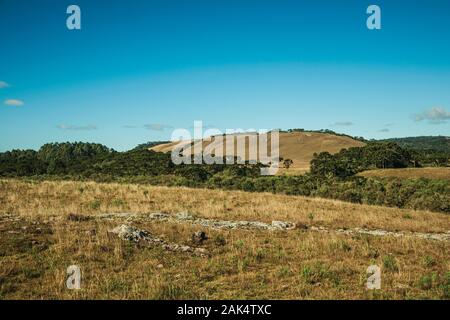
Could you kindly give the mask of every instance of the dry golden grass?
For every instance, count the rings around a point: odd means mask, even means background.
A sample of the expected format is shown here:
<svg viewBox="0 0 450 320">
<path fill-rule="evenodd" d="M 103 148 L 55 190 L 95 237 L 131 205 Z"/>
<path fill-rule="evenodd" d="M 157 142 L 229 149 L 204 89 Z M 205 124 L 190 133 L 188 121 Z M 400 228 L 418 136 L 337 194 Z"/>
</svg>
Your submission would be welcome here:
<svg viewBox="0 0 450 320">
<path fill-rule="evenodd" d="M 333 154 L 345 148 L 364 146 L 363 142 L 344 136 L 339 136 L 331 134 L 312 132 L 293 132 L 291 133 L 279 133 L 279 147 L 280 157 L 293 160 L 292 169 L 298 168 L 303 173 L 309 170 L 310 162 L 313 158 L 313 154 L 327 151 Z M 168 143 L 155 146 L 149 149 L 159 152 L 170 152 L 178 143 Z M 202 141 L 203 148 L 211 144 L 214 146 L 219 144 L 213 139 L 210 141 Z M 255 159 L 249 156 L 248 145 L 246 145 L 246 159 Z M 222 151 L 224 155 L 228 155 L 225 145 Z M 234 147 L 234 153 L 236 156 L 236 141 Z M 294 170 L 290 170 L 287 174 L 289 174 Z M 268 139 L 270 145 L 270 135 Z"/>
<path fill-rule="evenodd" d="M 317 233 L 299 230 L 280 232 L 205 229 L 210 238 L 204 246 L 212 255 L 208 258 L 200 258 L 181 253 L 168 252 L 158 248 L 143 248 L 107 236 L 107 230 L 122 222 L 101 220 L 69 221 L 66 216 L 71 212 L 86 215 L 108 212 L 174 212 L 187 211 L 203 217 L 231 220 L 243 219 L 269 222 L 278 219 L 332 227 L 365 227 L 406 231 L 445 232 L 450 229 L 450 217 L 446 214 L 350 204 L 336 201 L 266 194 L 120 184 L 104 184 L 76 182 L 29 182 L 17 180 L 0 180 L 0 299 L 79 298 L 112 299 L 220 299 L 224 298 L 237 299 L 261 298 L 274 299 L 370 299 L 449 298 L 450 243 L 408 238 L 357 236 Z M 199 228 L 189 225 L 158 222 L 133 222 L 135 226 L 161 236 L 170 241 L 189 244 L 189 236 Z M 382 290 L 370 291 L 365 290 L 366 269 L 371 263 L 382 267 Z M 65 288 L 66 268 L 74 263 L 82 269 L 82 290 L 74 291 Z M 14 221 L 8 214 L 20 216 L 21 220 Z"/>
<path fill-rule="evenodd" d="M 359 174 L 365 177 L 379 177 L 383 178 L 387 177 L 408 178 L 418 178 L 439 179 L 443 179 L 450 180 L 450 167 L 427 167 L 423 168 L 415 168 L 383 169 L 371 170 L 365 171 Z"/>
</svg>

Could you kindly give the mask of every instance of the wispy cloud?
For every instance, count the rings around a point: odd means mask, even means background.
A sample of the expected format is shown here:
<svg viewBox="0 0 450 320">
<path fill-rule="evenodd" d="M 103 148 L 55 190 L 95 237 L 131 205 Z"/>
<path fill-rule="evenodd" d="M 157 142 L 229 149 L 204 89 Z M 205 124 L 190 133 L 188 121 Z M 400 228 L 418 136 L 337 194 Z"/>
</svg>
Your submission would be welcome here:
<svg viewBox="0 0 450 320">
<path fill-rule="evenodd" d="M 169 125 L 154 123 L 152 124 L 145 124 L 144 127 L 149 130 L 158 131 L 163 131 L 167 129 L 172 129 L 173 127 Z"/>
<path fill-rule="evenodd" d="M 354 125 L 354 123 L 350 121 L 337 121 L 339 122 L 335 122 L 330 125 L 331 126 L 350 126 Z"/>
<path fill-rule="evenodd" d="M 378 131 L 378 132 L 385 133 L 390 132 L 390 130 L 386 128 L 384 128 L 379 130 Z"/>
<path fill-rule="evenodd" d="M 6 82 L 4 81 L 0 81 L 0 89 L 6 88 L 11 86 Z"/>
<path fill-rule="evenodd" d="M 443 107 L 433 107 L 421 113 L 417 114 L 414 115 L 414 119 L 417 123 L 424 120 L 428 120 L 430 124 L 440 124 L 444 123 L 448 120 L 450 120 L 450 112 L 445 110 Z"/>
<path fill-rule="evenodd" d="M 211 129 L 216 129 L 218 128 L 214 125 L 212 124 L 208 124 L 206 125 L 202 125 L 202 129 L 204 130 Z M 191 126 L 188 128 L 193 129 L 194 129 L 194 126 Z"/>
<path fill-rule="evenodd" d="M 82 126 L 72 125 L 61 124 L 56 127 L 62 130 L 82 131 L 97 130 L 97 126 L 95 125 L 86 125 Z"/>
<path fill-rule="evenodd" d="M 138 128 L 138 126 L 134 125 L 124 125 L 121 127 L 125 128 L 130 129 Z"/>
<path fill-rule="evenodd" d="M 15 106 L 17 107 L 22 106 L 24 105 L 24 101 L 17 99 L 9 99 L 4 101 L 4 104 L 10 106 Z"/>
</svg>

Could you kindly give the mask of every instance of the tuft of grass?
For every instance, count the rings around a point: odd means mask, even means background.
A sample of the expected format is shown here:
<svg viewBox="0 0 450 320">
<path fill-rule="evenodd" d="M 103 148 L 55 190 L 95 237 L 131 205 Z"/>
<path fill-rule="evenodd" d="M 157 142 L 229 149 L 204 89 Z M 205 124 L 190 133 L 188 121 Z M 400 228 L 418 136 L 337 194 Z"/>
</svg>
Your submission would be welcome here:
<svg viewBox="0 0 450 320">
<path fill-rule="evenodd" d="M 340 281 L 338 276 L 334 272 L 330 270 L 330 268 L 322 263 L 318 263 L 308 266 L 304 266 L 301 271 L 301 276 L 305 282 L 305 283 L 313 285 L 316 284 L 321 283 L 328 280 L 332 281 L 336 285 L 338 285 Z"/>
<path fill-rule="evenodd" d="M 432 267 L 436 265 L 436 261 L 435 260 L 432 256 L 426 255 L 423 259 L 423 265 L 428 268 Z"/>
<path fill-rule="evenodd" d="M 226 245 L 226 241 L 225 237 L 221 234 L 219 234 L 214 237 L 214 243 L 218 246 L 224 246 Z"/>
<path fill-rule="evenodd" d="M 94 200 L 90 202 L 89 201 L 88 207 L 93 210 L 97 210 L 100 209 L 101 204 L 100 200 Z"/>
<path fill-rule="evenodd" d="M 111 206 L 120 207 L 124 207 L 126 206 L 126 202 L 124 200 L 120 199 L 113 199 L 111 203 L 113 205 Z"/>
<path fill-rule="evenodd" d="M 433 286 L 433 280 L 436 280 L 436 275 L 434 274 L 428 274 L 423 276 L 422 276 L 419 281 L 419 287 L 423 290 L 430 290 Z"/>
<path fill-rule="evenodd" d="M 396 259 L 391 255 L 387 255 L 383 257 L 383 265 L 385 269 L 393 272 L 397 272 L 399 270 L 397 264 Z"/>
<path fill-rule="evenodd" d="M 155 294 L 154 299 L 159 300 L 187 300 L 198 299 L 199 297 L 194 294 L 191 290 L 184 286 L 176 284 L 162 284 L 158 289 Z"/>
</svg>

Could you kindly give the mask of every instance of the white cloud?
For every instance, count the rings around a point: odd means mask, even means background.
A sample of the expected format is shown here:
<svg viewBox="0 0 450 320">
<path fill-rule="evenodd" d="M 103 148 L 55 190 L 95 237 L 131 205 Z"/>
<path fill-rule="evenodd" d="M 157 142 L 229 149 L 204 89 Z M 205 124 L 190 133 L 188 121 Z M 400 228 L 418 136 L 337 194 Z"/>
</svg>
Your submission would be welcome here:
<svg viewBox="0 0 450 320">
<path fill-rule="evenodd" d="M 97 130 L 97 126 L 93 125 L 86 125 L 82 126 L 72 125 L 61 124 L 56 127 L 62 130 L 82 131 L 87 130 Z"/>
<path fill-rule="evenodd" d="M 152 124 L 145 124 L 144 127 L 149 130 L 158 131 L 164 131 L 165 129 L 169 129 L 173 128 L 172 126 L 168 125 L 154 123 Z"/>
<path fill-rule="evenodd" d="M 354 123 L 350 121 L 340 121 L 336 122 L 330 125 L 333 126 L 350 126 L 354 125 Z"/>
<path fill-rule="evenodd" d="M 4 101 L 4 104 L 10 106 L 14 106 L 18 107 L 24 105 L 24 101 L 17 99 L 9 99 Z"/>
<path fill-rule="evenodd" d="M 0 89 L 6 88 L 10 86 L 9 84 L 4 81 L 0 81 Z"/>
<path fill-rule="evenodd" d="M 444 123 L 448 120 L 450 120 L 450 112 L 445 110 L 443 107 L 433 107 L 421 113 L 414 116 L 415 121 L 419 122 L 420 121 L 427 120 L 432 124 L 439 124 Z"/>
</svg>

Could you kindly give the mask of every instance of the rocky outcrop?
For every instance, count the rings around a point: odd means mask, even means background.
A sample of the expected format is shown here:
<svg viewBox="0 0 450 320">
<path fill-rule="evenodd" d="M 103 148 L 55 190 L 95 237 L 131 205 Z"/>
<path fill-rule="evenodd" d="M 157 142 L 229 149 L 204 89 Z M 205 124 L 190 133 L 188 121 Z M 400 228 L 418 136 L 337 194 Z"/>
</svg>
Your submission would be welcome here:
<svg viewBox="0 0 450 320">
<path fill-rule="evenodd" d="M 361 228 L 335 229 L 320 226 L 316 226 L 283 221 L 273 221 L 269 224 L 264 222 L 239 220 L 235 221 L 220 220 L 200 218 L 185 212 L 174 214 L 159 213 L 143 214 L 126 213 L 97 215 L 97 218 L 114 220 L 119 218 L 128 221 L 162 221 L 174 223 L 187 223 L 198 226 L 219 229 L 238 230 L 236 229 L 249 230 L 286 231 L 296 229 L 313 232 L 335 233 L 348 235 L 363 234 L 381 237 L 396 237 L 415 238 L 427 240 L 444 241 L 450 241 L 450 231 L 443 233 L 429 233 L 402 231 L 395 232 L 386 230 Z"/>
<path fill-rule="evenodd" d="M 133 242 L 145 246 L 159 246 L 166 250 L 171 251 L 178 252 L 191 253 L 189 254 L 205 257 L 207 256 L 207 251 L 202 248 L 195 248 L 185 245 L 178 244 L 174 243 L 169 243 L 159 238 L 154 236 L 147 231 L 138 229 L 134 227 L 127 225 L 123 224 L 113 229 L 109 230 L 110 234 L 118 236 L 121 240 Z"/>
<path fill-rule="evenodd" d="M 188 213 L 183 212 L 173 215 L 162 213 L 154 213 L 150 214 L 145 217 L 146 220 L 155 220 L 173 222 L 186 222 L 204 227 L 209 227 L 217 229 L 232 229 L 261 230 L 290 230 L 295 228 L 295 224 L 291 222 L 279 221 L 274 221 L 270 224 L 262 222 L 256 221 L 249 221 L 241 220 L 235 221 L 219 220 L 199 218 L 192 215 Z"/>
</svg>

